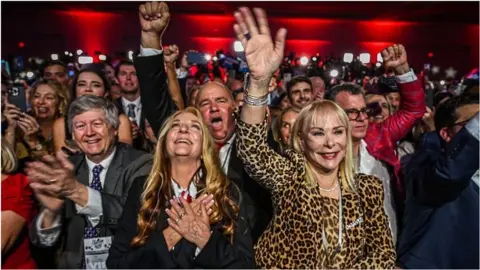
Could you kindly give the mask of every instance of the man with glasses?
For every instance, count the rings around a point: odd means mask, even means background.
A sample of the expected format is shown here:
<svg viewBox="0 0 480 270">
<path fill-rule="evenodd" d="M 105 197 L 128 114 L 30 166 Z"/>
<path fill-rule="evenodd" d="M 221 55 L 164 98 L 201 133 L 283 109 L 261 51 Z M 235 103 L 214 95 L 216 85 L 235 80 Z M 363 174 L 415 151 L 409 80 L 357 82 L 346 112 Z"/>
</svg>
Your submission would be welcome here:
<svg viewBox="0 0 480 270">
<path fill-rule="evenodd" d="M 403 198 L 403 184 L 400 176 L 401 170 L 400 163 L 395 152 L 397 142 L 410 132 L 416 121 L 422 118 L 425 109 L 424 92 L 421 83 L 410 69 L 407 60 L 406 49 L 401 45 L 396 44 L 382 50 L 383 63 L 386 70 L 394 70 L 395 78 L 399 86 L 403 102 L 397 112 L 381 123 L 369 123 L 368 119 L 370 111 L 367 107 L 366 101 L 361 87 L 350 83 L 346 83 L 335 86 L 326 93 L 325 99 L 332 100 L 345 110 L 352 126 L 352 135 L 354 155 L 357 172 L 379 177 L 383 182 L 385 194 L 385 210 L 388 215 L 393 238 L 395 242 L 398 233 L 397 226 L 402 224 L 396 220 L 402 216 Z"/>
<path fill-rule="evenodd" d="M 466 93 L 452 98 L 440 105 L 436 112 L 434 120 L 436 131 L 427 133 L 423 136 L 420 148 L 405 169 L 405 181 L 407 193 L 404 221 L 405 226 L 399 241 L 397 252 L 399 266 L 406 269 L 479 269 L 479 263 L 479 145 L 479 94 Z"/>
</svg>

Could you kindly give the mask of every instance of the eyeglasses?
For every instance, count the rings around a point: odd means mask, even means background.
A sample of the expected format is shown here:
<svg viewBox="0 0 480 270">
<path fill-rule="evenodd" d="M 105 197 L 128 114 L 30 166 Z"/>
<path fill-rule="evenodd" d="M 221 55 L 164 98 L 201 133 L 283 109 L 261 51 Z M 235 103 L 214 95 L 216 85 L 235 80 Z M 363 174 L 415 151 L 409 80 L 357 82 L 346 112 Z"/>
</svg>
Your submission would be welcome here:
<svg viewBox="0 0 480 270">
<path fill-rule="evenodd" d="M 362 108 L 361 110 L 355 109 L 348 109 L 344 110 L 350 120 L 356 120 L 362 115 L 366 118 L 368 118 L 368 115 L 370 115 L 372 111 L 370 108 Z"/>
</svg>

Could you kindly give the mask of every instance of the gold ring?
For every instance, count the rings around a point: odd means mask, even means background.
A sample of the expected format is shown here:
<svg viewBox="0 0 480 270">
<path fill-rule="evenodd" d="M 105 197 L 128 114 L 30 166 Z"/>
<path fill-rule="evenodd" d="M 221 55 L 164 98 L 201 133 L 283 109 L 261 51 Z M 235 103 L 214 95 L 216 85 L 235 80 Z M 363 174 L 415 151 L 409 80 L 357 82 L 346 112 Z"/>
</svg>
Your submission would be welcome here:
<svg viewBox="0 0 480 270">
<path fill-rule="evenodd" d="M 175 224 L 178 225 L 179 219 L 178 217 L 175 221 Z"/>
<path fill-rule="evenodd" d="M 182 218 L 185 214 L 185 212 L 182 212 L 181 214 L 180 212 L 179 219 L 183 219 Z"/>
</svg>

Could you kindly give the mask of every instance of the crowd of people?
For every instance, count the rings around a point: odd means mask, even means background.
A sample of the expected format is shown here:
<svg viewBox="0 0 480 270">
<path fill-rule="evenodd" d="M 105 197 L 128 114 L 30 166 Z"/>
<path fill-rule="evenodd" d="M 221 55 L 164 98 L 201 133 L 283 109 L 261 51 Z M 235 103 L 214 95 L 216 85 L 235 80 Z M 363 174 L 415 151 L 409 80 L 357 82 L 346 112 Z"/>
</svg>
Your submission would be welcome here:
<svg viewBox="0 0 480 270">
<path fill-rule="evenodd" d="M 124 268 L 340 268 L 344 269 L 479 268 L 479 93 L 478 72 L 465 78 L 454 90 L 434 86 L 409 66 L 408 49 L 400 44 L 393 44 L 381 51 L 381 66 L 365 65 L 356 60 L 345 66 L 333 58 L 321 63 L 316 59 L 304 68 L 305 73 L 291 77 L 293 60 L 284 55 L 288 29 L 282 28 L 272 35 L 264 9 L 240 7 L 234 14 L 233 32 L 244 48 L 244 59 L 249 71 L 240 71 L 238 64 L 227 68 L 217 61 L 204 66 L 190 64 L 186 53 L 179 58 L 179 47 L 163 43 L 171 15 L 165 2 L 148 2 L 138 6 L 141 40 L 133 61 L 122 60 L 114 67 L 106 63 L 82 66 L 72 77 L 62 61 L 49 60 L 40 69 L 41 77 L 31 86 L 25 83 L 25 106 L 11 98 L 18 83 L 2 71 L 2 234 L 2 268 L 68 268 L 87 269 Z"/>
</svg>

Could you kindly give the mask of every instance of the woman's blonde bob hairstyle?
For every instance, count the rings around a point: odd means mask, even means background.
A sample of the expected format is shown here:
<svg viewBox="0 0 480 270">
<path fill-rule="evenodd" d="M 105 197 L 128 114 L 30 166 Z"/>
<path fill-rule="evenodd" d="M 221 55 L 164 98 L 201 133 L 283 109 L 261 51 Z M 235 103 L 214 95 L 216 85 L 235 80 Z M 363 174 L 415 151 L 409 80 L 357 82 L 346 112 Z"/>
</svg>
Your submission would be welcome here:
<svg viewBox="0 0 480 270">
<path fill-rule="evenodd" d="M 185 113 L 189 113 L 195 115 L 201 124 L 202 140 L 202 152 L 199 158 L 201 163 L 200 168 L 202 177 L 197 186 L 199 189 L 196 197 L 200 197 L 203 193 L 214 194 L 214 204 L 210 218 L 210 223 L 213 224 L 222 221 L 223 234 L 233 239 L 234 231 L 235 221 L 239 211 L 239 207 L 232 199 L 229 194 L 231 184 L 224 173 L 213 141 L 199 111 L 193 107 L 187 107 L 186 109 L 176 112 L 166 120 L 161 129 L 155 151 L 152 169 L 145 183 L 144 190 L 141 196 L 141 208 L 137 220 L 137 234 L 130 244 L 135 247 L 144 245 L 148 237 L 156 229 L 156 220 L 160 213 L 165 207 L 169 207 L 169 200 L 173 197 L 171 175 L 171 162 L 166 149 L 167 139 L 167 135 L 171 128 L 173 122 L 177 116 Z"/>
<path fill-rule="evenodd" d="M 303 143 L 312 126 L 318 126 L 316 120 L 319 116 L 323 119 L 327 119 L 333 117 L 338 118 L 342 125 L 346 127 L 347 144 L 344 158 L 339 165 L 339 173 L 342 185 L 347 191 L 356 192 L 356 187 L 354 178 L 355 172 L 353 157 L 353 152 L 351 134 L 351 126 L 348 117 L 342 108 L 334 102 L 326 100 L 322 101 L 316 101 L 303 108 L 300 112 L 293 126 L 291 137 L 291 144 L 296 152 L 304 154 Z M 308 185 L 312 187 L 317 187 L 317 181 L 314 172 L 315 165 L 306 157 L 306 169 L 305 180 Z"/>
<path fill-rule="evenodd" d="M 11 174 L 16 172 L 18 165 L 18 161 L 14 151 L 13 150 L 7 141 L 3 138 L 1 140 L 1 167 L 2 165 L 1 172 L 4 174 Z"/>
</svg>

